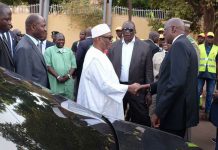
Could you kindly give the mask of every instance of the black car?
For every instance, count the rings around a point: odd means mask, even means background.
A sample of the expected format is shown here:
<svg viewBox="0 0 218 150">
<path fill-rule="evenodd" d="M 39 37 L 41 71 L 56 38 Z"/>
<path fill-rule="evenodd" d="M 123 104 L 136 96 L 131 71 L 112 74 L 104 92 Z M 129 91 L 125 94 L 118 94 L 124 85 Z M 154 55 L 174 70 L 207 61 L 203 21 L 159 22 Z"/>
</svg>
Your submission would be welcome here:
<svg viewBox="0 0 218 150">
<path fill-rule="evenodd" d="M 186 144 L 182 138 L 162 132 L 158 130 L 151 128 L 128 122 L 119 120 L 111 121 L 112 120 L 83 107 L 61 96 L 50 94 L 49 90 L 39 85 L 25 80 L 20 76 L 4 69 L 0 67 L 0 149 L 3 150 L 66 150 L 103 150 L 117 149 L 124 150 L 183 150 L 188 149 Z"/>
</svg>

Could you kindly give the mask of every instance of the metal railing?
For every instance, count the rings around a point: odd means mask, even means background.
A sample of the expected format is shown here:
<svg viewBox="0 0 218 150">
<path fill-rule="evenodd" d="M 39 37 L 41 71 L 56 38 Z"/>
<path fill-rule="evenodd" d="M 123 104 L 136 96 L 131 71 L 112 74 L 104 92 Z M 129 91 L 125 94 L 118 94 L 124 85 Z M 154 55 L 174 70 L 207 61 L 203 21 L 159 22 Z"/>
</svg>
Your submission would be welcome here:
<svg viewBox="0 0 218 150">
<path fill-rule="evenodd" d="M 132 16 L 143 17 L 150 18 L 154 18 L 165 19 L 167 16 L 167 11 L 162 10 L 158 9 L 151 9 L 146 10 L 142 9 L 134 9 L 133 7 L 132 12 Z M 35 5 L 31 5 L 25 6 L 26 5 L 14 6 L 10 6 L 11 9 L 13 13 L 39 13 L 39 4 L 33 4 Z M 62 13 L 67 14 L 68 12 L 69 11 L 62 6 L 63 5 L 51 5 L 49 9 L 49 14 L 58 14 Z M 113 14 L 120 15 L 128 15 L 128 8 L 119 6 L 114 6 L 112 9 Z M 70 11 L 73 12 L 75 14 L 84 13 L 88 11 L 85 7 L 84 9 L 77 9 Z M 97 10 L 98 9 L 99 11 L 99 7 L 92 7 L 93 11 Z"/>
<path fill-rule="evenodd" d="M 167 18 L 167 11 L 165 11 L 158 9 L 146 9 L 148 10 L 142 9 L 134 9 L 133 7 L 132 12 L 132 16 L 142 17 L 151 18 L 156 18 L 163 19 Z M 114 6 L 112 10 L 114 14 L 121 15 L 128 15 L 128 8 L 119 6 Z"/>
</svg>

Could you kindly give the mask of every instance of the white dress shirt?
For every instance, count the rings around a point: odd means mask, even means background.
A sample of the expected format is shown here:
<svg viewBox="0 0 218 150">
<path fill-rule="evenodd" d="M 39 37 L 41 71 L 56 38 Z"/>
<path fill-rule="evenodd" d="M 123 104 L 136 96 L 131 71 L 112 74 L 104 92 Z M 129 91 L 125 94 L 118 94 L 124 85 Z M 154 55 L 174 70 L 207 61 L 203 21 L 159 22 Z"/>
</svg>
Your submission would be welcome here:
<svg viewBox="0 0 218 150">
<path fill-rule="evenodd" d="M 123 38 L 122 41 L 122 54 L 121 69 L 120 81 L 123 82 L 128 82 L 129 80 L 129 69 L 132 56 L 133 49 L 135 41 L 135 37 L 134 37 L 131 42 L 130 41 L 127 45 L 124 40 Z"/>
<path fill-rule="evenodd" d="M 84 62 L 79 87 L 77 99 L 77 103 L 91 110 L 99 113 L 105 115 L 105 116 L 116 120 L 116 119 L 120 119 L 124 120 L 123 102 L 123 98 L 128 89 L 128 85 L 123 85 L 119 83 L 119 80 L 110 61 L 106 55 L 104 53 L 92 46 L 87 52 Z"/>
<path fill-rule="evenodd" d="M 44 40 L 43 42 L 42 40 L 42 53 L 44 56 L 44 54 L 46 47 L 46 41 L 48 40 Z"/>
</svg>

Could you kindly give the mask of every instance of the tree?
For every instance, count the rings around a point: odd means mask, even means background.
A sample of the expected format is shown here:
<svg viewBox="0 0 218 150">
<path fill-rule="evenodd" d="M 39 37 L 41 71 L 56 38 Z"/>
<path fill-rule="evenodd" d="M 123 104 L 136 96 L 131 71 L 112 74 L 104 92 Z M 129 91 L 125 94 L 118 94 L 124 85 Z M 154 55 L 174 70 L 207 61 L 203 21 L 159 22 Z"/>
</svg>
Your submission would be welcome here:
<svg viewBox="0 0 218 150">
<path fill-rule="evenodd" d="M 218 1 L 214 0 L 188 0 L 188 3 L 192 5 L 193 9 L 199 14 L 199 18 L 198 22 L 202 17 L 203 21 L 203 31 L 206 33 L 210 31 L 213 31 L 215 34 L 215 43 L 218 44 Z"/>
<path fill-rule="evenodd" d="M 161 2 L 156 0 L 157 1 L 150 1 L 150 6 L 153 8 L 161 8 L 170 12 L 169 14 L 169 18 L 174 17 L 178 17 L 183 19 L 188 20 L 193 22 L 191 27 L 192 31 L 197 32 L 203 31 L 206 33 L 209 31 L 213 31 L 216 35 L 215 39 L 215 43 L 217 43 L 218 45 L 218 19 L 214 19 L 218 17 L 218 5 L 216 1 L 214 0 L 179 0 L 181 1 L 175 0 L 162 0 Z M 203 25 L 202 27 L 201 20 L 203 20 Z M 172 6 L 176 6 L 177 7 L 172 7 Z"/>
<path fill-rule="evenodd" d="M 148 0 L 132 0 L 132 7 L 135 8 L 142 8 L 143 9 L 148 8 Z M 114 5 L 112 6 L 123 6 L 127 7 L 128 5 L 127 0 L 113 0 L 112 4 Z"/>
</svg>

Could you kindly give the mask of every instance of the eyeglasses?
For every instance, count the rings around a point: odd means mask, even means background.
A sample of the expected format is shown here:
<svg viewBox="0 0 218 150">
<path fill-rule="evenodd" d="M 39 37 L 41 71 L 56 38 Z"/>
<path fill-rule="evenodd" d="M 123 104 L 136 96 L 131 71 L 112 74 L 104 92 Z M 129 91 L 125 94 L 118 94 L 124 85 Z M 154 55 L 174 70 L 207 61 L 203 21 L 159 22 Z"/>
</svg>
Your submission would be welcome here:
<svg viewBox="0 0 218 150">
<path fill-rule="evenodd" d="M 133 32 L 135 30 L 131 28 L 123 28 L 122 30 L 126 32 Z"/>
<path fill-rule="evenodd" d="M 24 35 L 20 34 L 15 34 L 18 36 L 22 37 Z"/>
<path fill-rule="evenodd" d="M 114 36 L 99 36 L 106 39 L 107 39 L 111 41 L 113 37 Z"/>
</svg>

